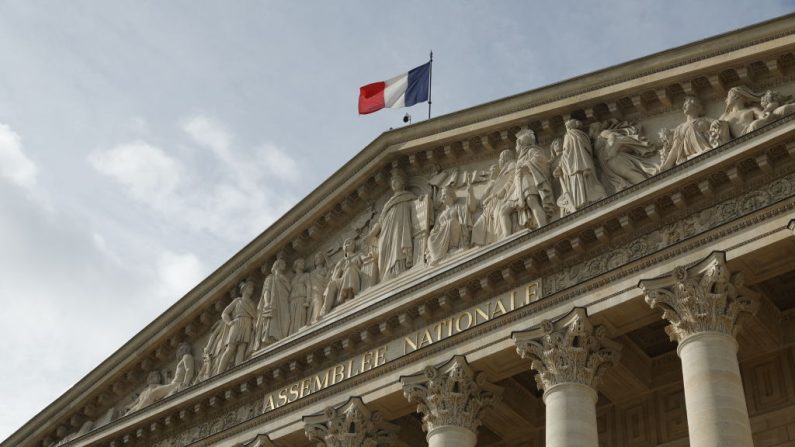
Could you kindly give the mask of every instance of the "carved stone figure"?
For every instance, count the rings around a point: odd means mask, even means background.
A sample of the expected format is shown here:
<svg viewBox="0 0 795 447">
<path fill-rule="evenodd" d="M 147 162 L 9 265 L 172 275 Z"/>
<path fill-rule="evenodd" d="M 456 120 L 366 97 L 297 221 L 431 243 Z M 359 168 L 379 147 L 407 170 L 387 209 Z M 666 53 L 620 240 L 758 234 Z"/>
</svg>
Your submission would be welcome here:
<svg viewBox="0 0 795 447">
<path fill-rule="evenodd" d="M 472 214 L 476 209 L 476 205 L 471 180 L 468 179 L 466 204 L 456 203 L 456 192 L 451 186 L 442 186 L 441 193 L 442 208 L 436 216 L 436 221 L 428 237 L 427 251 L 429 264 L 434 265 L 447 256 L 449 252 L 468 248 L 470 244 L 470 235 L 472 224 Z"/>
<path fill-rule="evenodd" d="M 310 305 L 308 319 L 308 324 L 314 324 L 318 322 L 322 314 L 323 306 L 323 296 L 329 280 L 328 262 L 325 256 L 321 253 L 317 253 L 314 257 L 314 268 L 310 275 L 310 292 L 309 297 Z"/>
<path fill-rule="evenodd" d="M 551 178 L 549 168 L 549 160 L 545 153 L 544 149 L 537 145 L 535 135 L 532 130 L 524 130 L 517 133 L 516 149 L 517 159 L 515 176 L 517 184 L 515 191 L 519 203 L 518 214 L 518 224 L 523 227 L 540 227 L 548 223 L 548 217 L 554 213 L 554 202 Z"/>
<path fill-rule="evenodd" d="M 391 185 L 393 193 L 384 205 L 378 220 L 366 239 L 377 239 L 377 250 L 379 275 L 381 282 L 394 278 L 412 267 L 414 260 L 414 229 L 418 227 L 415 204 L 416 195 L 406 189 L 406 178 L 403 172 L 397 169 L 392 172 Z"/>
<path fill-rule="evenodd" d="M 666 170 L 691 158 L 711 149 L 710 138 L 710 126 L 713 120 L 703 117 L 703 108 L 700 101 L 695 97 L 689 96 L 685 98 L 682 108 L 685 115 L 685 122 L 677 126 L 673 131 L 666 157 L 661 165 L 660 170 Z"/>
<path fill-rule="evenodd" d="M 346 301 L 351 299 L 362 290 L 362 275 L 360 270 L 362 265 L 362 257 L 355 252 L 356 247 L 354 239 L 349 238 L 344 241 L 342 258 L 337 262 L 332 272 L 324 293 L 323 303 L 323 307 L 321 311 L 321 317 L 329 312 L 336 306 Z"/>
<path fill-rule="evenodd" d="M 757 120 L 763 117 L 763 112 L 760 102 L 760 96 L 744 86 L 738 86 L 730 89 L 727 94 L 725 111 L 718 119 L 722 121 L 727 122 L 731 137 L 736 138 L 745 134 L 752 130 L 751 125 Z"/>
<path fill-rule="evenodd" d="M 252 345 L 252 336 L 254 319 L 256 315 L 256 308 L 253 300 L 254 288 L 254 281 L 247 280 L 239 286 L 241 295 L 233 300 L 222 312 L 221 318 L 227 327 L 223 340 L 224 349 L 219 357 L 215 375 L 225 371 L 230 367 L 243 362 Z"/>
<path fill-rule="evenodd" d="M 255 331 L 254 349 L 257 350 L 283 338 L 288 335 L 290 322 L 289 303 L 289 298 L 291 285 L 286 273 L 286 263 L 282 257 L 278 257 L 271 268 L 271 272 L 265 279 L 260 300 L 257 307 L 257 317 Z"/>
<path fill-rule="evenodd" d="M 202 364 L 196 376 L 196 382 L 201 382 L 207 379 L 213 375 L 219 358 L 224 348 L 223 343 L 227 325 L 221 318 L 215 322 L 211 328 L 209 338 L 202 352 Z"/>
<path fill-rule="evenodd" d="M 292 280 L 289 299 L 290 319 L 289 334 L 293 334 L 306 325 L 307 317 L 307 313 L 309 306 L 308 296 L 311 289 L 310 276 L 305 270 L 305 263 L 304 259 L 300 258 L 293 262 L 294 275 Z"/>
<path fill-rule="evenodd" d="M 768 90 L 762 96 L 760 100 L 760 104 L 763 110 L 760 118 L 757 119 L 748 126 L 747 131 L 750 132 L 760 128 L 776 120 L 795 113 L 795 105 L 791 96 L 785 96 L 773 91 Z"/>
<path fill-rule="evenodd" d="M 127 413 L 132 413 L 150 405 L 153 403 L 178 392 L 190 386 L 194 378 L 195 370 L 195 366 L 190 344 L 184 342 L 179 345 L 177 352 L 177 362 L 172 380 L 167 384 L 160 385 L 160 373 L 156 371 L 150 374 L 148 381 L 149 385 L 142 391 L 134 402 L 127 408 Z"/>
<path fill-rule="evenodd" d="M 589 132 L 594 140 L 594 148 L 602 170 L 603 182 L 612 192 L 618 192 L 628 187 L 641 182 L 657 173 L 659 167 L 657 163 L 657 152 L 640 134 L 640 128 L 630 123 L 613 121 L 594 123 L 589 127 Z"/>
<path fill-rule="evenodd" d="M 562 195 L 567 196 L 562 201 L 571 203 L 572 207 L 577 210 L 606 197 L 606 192 L 597 177 L 594 161 L 592 147 L 588 135 L 581 129 L 582 125 L 580 121 L 575 119 L 569 119 L 565 124 L 567 130 L 563 140 L 562 151 L 558 166 L 555 171 L 554 175 L 560 178 L 563 191 Z"/>
<path fill-rule="evenodd" d="M 513 223 L 512 216 L 515 206 L 511 202 L 516 186 L 515 178 L 516 172 L 515 152 L 506 148 L 500 154 L 498 164 L 491 167 L 492 178 L 481 199 L 482 212 L 473 225 L 471 240 L 473 245 L 482 246 L 495 242 L 508 236 L 513 233 Z"/>
</svg>

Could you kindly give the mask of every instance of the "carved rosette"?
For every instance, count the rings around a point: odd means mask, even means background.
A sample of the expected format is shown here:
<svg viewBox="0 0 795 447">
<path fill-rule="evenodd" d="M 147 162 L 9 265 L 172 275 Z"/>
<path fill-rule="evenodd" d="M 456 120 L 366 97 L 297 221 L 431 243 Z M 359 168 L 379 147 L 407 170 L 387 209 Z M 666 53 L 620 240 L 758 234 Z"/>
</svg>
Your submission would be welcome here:
<svg viewBox="0 0 795 447">
<path fill-rule="evenodd" d="M 429 433 L 437 427 L 454 426 L 466 428 L 475 433 L 480 425 L 482 412 L 496 403 L 501 398 L 502 388 L 487 382 L 483 373 L 475 373 L 470 367 L 465 357 L 458 355 L 439 367 L 429 366 L 421 373 L 401 378 L 405 397 L 410 401 L 418 404 L 417 411 L 423 415 L 423 429 Z"/>
<path fill-rule="evenodd" d="M 585 308 L 575 308 L 567 315 L 554 322 L 546 320 L 537 328 L 526 331 L 514 333 L 512 336 L 517 347 L 517 351 L 521 357 L 532 361 L 531 368 L 537 371 L 536 381 L 540 389 L 548 391 L 552 386 L 565 383 L 575 383 L 585 385 L 595 389 L 604 372 L 619 360 L 621 345 L 607 338 L 607 332 L 604 326 L 593 326 L 588 318 Z"/>
<path fill-rule="evenodd" d="M 306 435 L 309 439 L 319 441 L 318 447 L 389 447 L 396 441 L 399 427 L 384 420 L 380 412 L 371 412 L 365 405 L 360 397 L 352 397 L 347 402 L 336 408 L 329 407 L 321 414 L 303 417 Z"/>
<path fill-rule="evenodd" d="M 646 296 L 645 300 L 653 308 L 660 308 L 663 312 L 662 318 L 670 322 L 665 331 L 672 340 L 680 343 L 688 337 L 703 332 L 717 332 L 735 336 L 740 327 L 740 320 L 744 314 L 754 314 L 758 307 L 758 299 L 740 294 L 743 283 L 742 273 L 731 274 L 726 265 L 724 252 L 714 252 L 691 268 L 676 267 L 672 273 L 663 277 L 641 281 L 640 286 Z"/>
</svg>

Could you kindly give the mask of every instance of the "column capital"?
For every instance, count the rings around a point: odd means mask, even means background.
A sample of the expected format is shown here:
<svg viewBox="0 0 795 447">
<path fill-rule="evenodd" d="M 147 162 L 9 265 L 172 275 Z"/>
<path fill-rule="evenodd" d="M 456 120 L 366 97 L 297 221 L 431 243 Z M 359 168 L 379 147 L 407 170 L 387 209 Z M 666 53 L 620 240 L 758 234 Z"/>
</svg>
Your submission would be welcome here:
<svg viewBox="0 0 795 447">
<path fill-rule="evenodd" d="M 378 412 L 371 412 L 359 397 L 353 397 L 339 407 L 329 407 L 323 413 L 304 417 L 305 433 L 309 439 L 319 441 L 318 447 L 388 447 L 396 441 L 399 427 L 384 420 L 382 415 Z"/>
<path fill-rule="evenodd" d="M 536 381 L 540 389 L 547 391 L 556 385 L 570 383 L 586 385 L 595 390 L 598 382 L 606 370 L 618 361 L 621 345 L 607 337 L 607 329 L 603 326 L 593 326 L 588 318 L 585 308 L 574 308 L 571 312 L 556 321 L 544 320 L 539 327 L 525 331 L 512 333 L 512 337 L 516 345 L 518 354 L 523 358 L 532 360 L 531 368 L 537 371 Z"/>
<path fill-rule="evenodd" d="M 430 366 L 425 368 L 423 372 L 411 376 L 401 377 L 405 397 L 410 401 L 418 404 L 417 411 L 423 415 L 423 429 L 429 434 L 436 428 L 447 426 L 455 426 L 464 428 L 476 433 L 480 425 L 482 412 L 500 399 L 502 388 L 487 382 L 483 372 L 474 373 L 464 356 L 458 355 L 439 367 Z"/>
<path fill-rule="evenodd" d="M 660 308 L 663 312 L 662 318 L 671 323 L 665 329 L 671 340 L 680 343 L 690 336 L 705 332 L 719 332 L 734 337 L 740 328 L 740 319 L 742 315 L 755 313 L 758 307 L 758 300 L 754 297 L 746 296 L 741 293 L 743 278 L 741 273 L 731 273 L 726 265 L 725 253 L 715 251 L 692 267 L 676 267 L 671 274 L 652 279 L 640 281 L 639 286 L 645 293 L 645 301 L 653 308 Z"/>
</svg>

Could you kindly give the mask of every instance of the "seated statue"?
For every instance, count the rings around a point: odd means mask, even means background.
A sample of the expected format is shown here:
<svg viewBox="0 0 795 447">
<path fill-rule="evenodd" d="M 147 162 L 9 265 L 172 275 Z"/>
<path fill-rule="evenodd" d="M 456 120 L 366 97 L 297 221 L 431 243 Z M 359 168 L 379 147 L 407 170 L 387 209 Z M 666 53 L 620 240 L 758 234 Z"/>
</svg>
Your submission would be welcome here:
<svg viewBox="0 0 795 447">
<path fill-rule="evenodd" d="M 333 269 L 324 294 L 324 302 L 321 316 L 327 314 L 335 307 L 353 298 L 362 290 L 363 278 L 360 270 L 362 265 L 362 257 L 355 252 L 356 247 L 354 239 L 349 238 L 344 241 L 342 249 L 343 252 L 342 257 L 337 263 Z"/>
<path fill-rule="evenodd" d="M 491 180 L 483 194 L 481 201 L 482 213 L 476 220 L 472 228 L 471 243 L 476 246 L 484 246 L 502 239 L 513 233 L 513 214 L 519 203 L 514 199 L 519 196 L 515 192 L 516 185 L 516 170 L 515 151 L 507 149 L 500 153 L 498 164 L 491 167 Z"/>
<path fill-rule="evenodd" d="M 179 345 L 176 356 L 177 362 L 172 380 L 166 384 L 160 384 L 161 376 L 160 372 L 156 371 L 150 372 L 147 378 L 147 385 L 134 402 L 127 409 L 126 414 L 132 413 L 148 406 L 155 402 L 172 395 L 188 387 L 193 380 L 195 371 L 194 359 L 191 350 L 190 344 L 184 342 Z"/>
<path fill-rule="evenodd" d="M 669 144 L 663 149 L 666 155 L 660 167 L 660 171 L 666 170 L 689 159 L 713 148 L 710 139 L 710 126 L 714 120 L 703 117 L 703 106 L 698 98 L 689 96 L 684 99 L 682 109 L 685 115 L 685 121 L 677 126 L 671 134 L 661 131 L 661 135 L 667 136 Z M 718 142 L 723 138 L 712 137 L 713 141 Z"/>
<path fill-rule="evenodd" d="M 762 109 L 761 117 L 752 122 L 746 130 L 749 132 L 756 130 L 781 118 L 795 113 L 795 105 L 791 96 L 784 96 L 776 92 L 768 90 L 762 96 L 760 102 Z"/>
<path fill-rule="evenodd" d="M 472 225 L 472 214 L 476 208 L 471 178 L 467 176 L 467 196 L 465 204 L 456 203 L 456 192 L 451 186 L 442 186 L 441 195 L 442 208 L 436 216 L 434 225 L 428 236 L 427 253 L 429 265 L 435 265 L 450 252 L 469 248 L 470 242 L 470 233 Z"/>
<path fill-rule="evenodd" d="M 760 96 L 744 86 L 739 86 L 731 88 L 728 92 L 725 104 L 725 110 L 718 120 L 728 123 L 729 134 L 731 138 L 737 138 L 751 131 L 752 124 L 757 120 L 763 117 L 763 111 L 760 102 Z"/>
</svg>

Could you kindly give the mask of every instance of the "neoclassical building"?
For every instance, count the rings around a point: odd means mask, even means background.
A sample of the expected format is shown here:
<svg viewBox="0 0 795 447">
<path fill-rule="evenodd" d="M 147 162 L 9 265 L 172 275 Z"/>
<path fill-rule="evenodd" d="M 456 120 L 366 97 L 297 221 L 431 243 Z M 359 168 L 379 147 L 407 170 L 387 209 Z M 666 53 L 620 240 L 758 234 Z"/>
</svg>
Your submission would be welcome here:
<svg viewBox="0 0 795 447">
<path fill-rule="evenodd" d="M 794 14 L 382 134 L 298 204 L 74 386 L 5 441 L 2 446 L 143 446 L 304 447 L 469 446 L 586 447 L 692 446 L 696 447 L 795 446 L 795 97 L 795 18 Z"/>
</svg>

